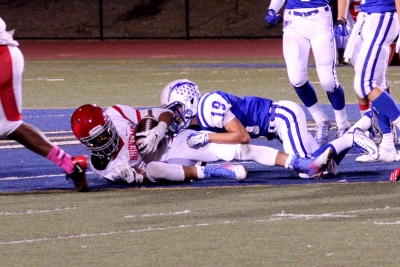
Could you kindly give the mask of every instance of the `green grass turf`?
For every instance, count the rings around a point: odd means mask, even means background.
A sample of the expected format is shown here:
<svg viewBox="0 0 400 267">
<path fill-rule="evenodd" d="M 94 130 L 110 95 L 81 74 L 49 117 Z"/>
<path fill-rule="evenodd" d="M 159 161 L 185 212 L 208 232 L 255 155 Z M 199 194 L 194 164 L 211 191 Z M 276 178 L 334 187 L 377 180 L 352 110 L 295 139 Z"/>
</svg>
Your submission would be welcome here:
<svg viewBox="0 0 400 267">
<path fill-rule="evenodd" d="M 400 226 L 400 207 L 395 200 L 400 198 L 399 185 L 390 183 L 334 184 L 292 186 L 266 186 L 223 188 L 198 188 L 150 190 L 138 190 L 134 189 L 91 192 L 86 194 L 55 192 L 7 195 L 0 196 L 0 214 L 1 218 L 0 239 L 0 256 L 3 266 L 240 266 L 393 266 L 400 263 L 398 231 Z"/>
<path fill-rule="evenodd" d="M 219 89 L 231 92 L 238 95 L 256 95 L 277 100 L 290 100 L 300 103 L 288 80 L 285 67 L 268 68 L 264 67 L 245 68 L 241 67 L 205 67 L 209 64 L 216 64 L 229 66 L 229 64 L 265 64 L 265 61 L 244 60 L 240 61 L 224 60 L 165 60 L 61 60 L 48 61 L 42 60 L 31 60 L 26 62 L 23 86 L 23 102 L 24 108 L 46 108 L 69 107 L 73 108 L 86 103 L 96 103 L 104 108 L 117 103 L 135 106 L 159 106 L 160 92 L 171 80 L 187 78 L 198 84 L 202 93 Z M 350 66 L 337 68 L 338 77 L 345 89 L 347 103 L 356 103 L 357 99 L 353 87 L 353 71 Z M 310 80 L 314 83 L 321 103 L 329 103 L 325 93 L 320 86 L 315 69 L 311 67 L 309 71 Z M 393 91 L 395 97 L 399 97 L 398 82 L 399 78 L 398 67 L 391 67 L 389 74 Z"/>
<path fill-rule="evenodd" d="M 400 228 L 400 206 L 396 203 L 400 196 L 400 185 L 391 183 L 332 184 L 254 187 L 140 190 L 136 189 L 91 192 L 87 194 L 54 191 L 23 194 L 0 194 L 0 257 L 2 266 L 233 266 L 395 266 L 400 263 L 398 232 Z M 225 90 L 240 95 L 257 95 L 277 100 L 288 99 L 300 103 L 288 81 L 285 68 L 205 68 L 203 64 L 266 63 L 262 61 L 150 60 L 131 60 L 121 61 L 89 60 L 85 61 L 71 60 L 60 61 L 28 60 L 26 64 L 23 87 L 23 102 L 25 108 L 50 108 L 75 107 L 87 103 L 96 103 L 104 107 L 118 103 L 141 107 L 158 105 L 160 91 L 169 81 L 180 78 L 189 78 L 198 84 L 203 93 L 217 89 Z M 352 86 L 353 71 L 350 67 L 337 68 L 339 78 L 346 90 L 347 103 L 357 103 Z M 390 67 L 389 74 L 393 95 L 398 99 L 398 67 Z M 310 68 L 310 80 L 315 83 L 321 103 L 329 103 L 318 83 L 315 68 Z"/>
</svg>

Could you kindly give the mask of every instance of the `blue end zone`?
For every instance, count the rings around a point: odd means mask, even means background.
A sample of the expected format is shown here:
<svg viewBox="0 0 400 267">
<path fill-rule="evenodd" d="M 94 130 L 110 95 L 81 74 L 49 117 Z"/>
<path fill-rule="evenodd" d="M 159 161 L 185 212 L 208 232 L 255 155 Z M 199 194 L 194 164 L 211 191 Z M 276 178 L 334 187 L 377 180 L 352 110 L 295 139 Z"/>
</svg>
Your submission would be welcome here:
<svg viewBox="0 0 400 267">
<path fill-rule="evenodd" d="M 364 164 L 355 162 L 356 155 L 351 149 L 339 166 L 340 173 L 335 177 L 324 176 L 322 180 L 308 179 L 300 179 L 293 171 L 278 167 L 266 167 L 262 165 L 250 162 L 242 163 L 248 168 L 249 174 L 247 179 L 239 182 L 234 180 L 216 178 L 180 184 L 162 183 L 143 186 L 148 188 L 163 187 L 167 188 L 180 187 L 198 187 L 231 186 L 270 185 L 302 184 L 331 183 L 372 182 L 389 181 L 390 174 L 395 168 L 399 167 L 399 163 L 376 163 Z M 24 148 L 13 148 L 0 142 L 0 187 L 1 192 L 20 192 L 50 190 L 73 190 L 73 183 L 65 179 L 65 174 L 56 165 L 44 158 Z M 74 141 L 70 127 L 70 117 L 74 109 L 26 109 L 23 114 L 25 121 L 38 127 L 53 141 L 67 140 Z M 96 190 L 115 188 L 128 188 L 131 186 L 111 184 L 96 177 L 89 169 L 88 178 L 90 188 Z M 88 154 L 80 144 L 62 144 L 61 147 L 70 155 Z M 277 141 L 269 141 L 265 138 L 259 138 L 251 142 L 259 145 L 267 145 L 281 150 L 281 144 Z M 359 119 L 358 105 L 347 105 L 347 112 L 352 123 Z M 330 118 L 334 118 L 333 111 L 329 105 L 322 105 Z M 335 131 L 333 128 L 330 132 L 330 140 L 334 139 Z M 308 111 L 306 111 L 307 119 L 312 121 Z"/>
</svg>

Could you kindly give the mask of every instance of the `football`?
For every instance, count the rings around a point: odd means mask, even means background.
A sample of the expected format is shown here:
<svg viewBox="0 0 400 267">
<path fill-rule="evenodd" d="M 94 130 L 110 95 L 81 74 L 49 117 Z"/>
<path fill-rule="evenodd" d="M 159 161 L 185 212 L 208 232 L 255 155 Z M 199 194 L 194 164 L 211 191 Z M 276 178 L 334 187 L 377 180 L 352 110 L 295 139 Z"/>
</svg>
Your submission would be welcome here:
<svg viewBox="0 0 400 267">
<path fill-rule="evenodd" d="M 155 117 L 149 115 L 144 117 L 143 117 L 139 122 L 136 127 L 136 133 L 144 132 L 152 129 L 158 125 L 158 122 Z M 140 139 L 144 137 L 145 136 L 137 136 L 135 133 L 135 138 L 136 142 Z"/>
<path fill-rule="evenodd" d="M 144 118 L 140 120 L 136 127 L 135 141 L 143 161 L 148 164 L 149 162 L 156 161 L 160 160 L 163 154 L 167 151 L 168 147 L 168 142 L 167 138 L 163 138 L 158 144 L 157 149 L 156 151 L 152 153 L 144 154 L 142 152 L 145 147 L 148 146 L 143 144 L 145 136 L 137 136 L 136 134 L 138 133 L 147 131 L 152 129 L 158 125 L 158 121 L 152 116 L 145 116 Z M 143 147 L 140 146 L 144 145 Z M 141 149 L 138 148 L 141 147 Z"/>
<path fill-rule="evenodd" d="M 158 125 L 158 121 L 152 116 L 148 116 L 150 115 L 143 117 L 136 126 L 136 128 L 135 141 L 137 146 L 140 153 L 146 148 L 146 145 L 142 147 L 141 148 L 141 143 L 142 143 L 140 139 L 145 138 L 145 136 L 137 136 L 136 134 L 139 133 L 151 130 L 152 129 Z"/>
</svg>

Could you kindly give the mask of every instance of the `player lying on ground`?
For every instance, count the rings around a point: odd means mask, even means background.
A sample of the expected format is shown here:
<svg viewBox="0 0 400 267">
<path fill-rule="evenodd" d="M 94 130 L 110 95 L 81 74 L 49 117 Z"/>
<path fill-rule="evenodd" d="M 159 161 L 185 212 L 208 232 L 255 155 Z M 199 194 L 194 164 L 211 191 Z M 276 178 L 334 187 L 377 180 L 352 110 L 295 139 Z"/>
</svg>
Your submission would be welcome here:
<svg viewBox="0 0 400 267">
<path fill-rule="evenodd" d="M 306 173 L 311 176 L 318 176 L 325 170 L 331 158 L 332 150 L 327 148 L 319 157 L 306 159 L 294 155 L 290 155 L 268 147 L 236 144 L 221 144 L 211 143 L 199 149 L 190 148 L 186 142 L 186 138 L 195 131 L 187 129 L 182 134 L 174 138 L 164 138 L 166 130 L 173 118 L 172 112 L 167 109 L 138 110 L 124 105 L 114 105 L 104 111 L 96 105 L 87 104 L 80 107 L 73 112 L 71 119 L 71 125 L 73 133 L 90 153 L 90 164 L 93 171 L 97 176 L 111 182 L 141 183 L 148 180 L 153 182 L 160 179 L 179 182 L 189 180 L 207 178 L 214 176 L 238 179 L 245 179 L 246 171 L 244 167 L 240 165 L 204 166 L 197 166 L 196 162 L 209 162 L 222 160 L 226 161 L 239 160 L 253 160 L 269 166 L 283 166 L 287 168 Z M 156 127 L 136 134 L 136 129 L 141 119 L 149 115 L 160 121 Z"/>
<path fill-rule="evenodd" d="M 284 151 L 289 154 L 293 154 L 303 157 L 316 157 L 330 146 L 333 150 L 334 162 L 338 165 L 350 148 L 355 146 L 372 157 L 378 157 L 375 143 L 364 135 L 364 131 L 370 130 L 379 144 L 381 136 L 377 123 L 376 112 L 373 110 L 367 113 L 345 135 L 320 148 L 307 129 L 306 115 L 299 105 L 291 101 L 282 101 L 274 102 L 270 99 L 251 96 L 240 97 L 221 91 L 214 91 L 201 96 L 197 85 L 186 78 L 169 83 L 163 90 L 161 94 L 161 105 L 173 111 L 175 115 L 175 119 L 170 128 L 175 134 L 179 134 L 182 130 L 191 126 L 198 126 L 203 130 L 212 131 L 211 133 L 205 132 L 195 132 L 188 136 L 187 142 L 190 147 L 198 148 L 209 143 L 232 144 L 246 144 L 253 138 L 264 136 L 271 140 L 275 138 L 282 142 Z M 331 166 L 330 173 L 337 174 L 337 166 Z"/>
</svg>

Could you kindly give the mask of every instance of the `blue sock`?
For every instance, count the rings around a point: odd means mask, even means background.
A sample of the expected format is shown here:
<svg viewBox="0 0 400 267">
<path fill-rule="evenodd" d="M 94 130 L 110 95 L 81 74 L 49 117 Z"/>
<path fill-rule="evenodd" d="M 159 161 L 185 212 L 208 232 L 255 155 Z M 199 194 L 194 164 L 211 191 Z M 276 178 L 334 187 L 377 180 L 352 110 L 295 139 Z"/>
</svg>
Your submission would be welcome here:
<svg viewBox="0 0 400 267">
<path fill-rule="evenodd" d="M 377 109 L 379 113 L 382 113 L 388 117 L 393 121 L 395 121 L 400 115 L 400 110 L 393 98 L 385 91 L 382 94 L 373 101 L 372 102 L 372 106 L 373 106 Z"/>
<path fill-rule="evenodd" d="M 334 110 L 342 110 L 345 106 L 345 97 L 343 87 L 339 84 L 340 85 L 336 88 L 335 88 L 333 92 L 327 92 L 327 95 L 330 102 Z"/>
<path fill-rule="evenodd" d="M 338 155 L 336 150 L 334 146 L 329 143 L 326 144 L 320 147 L 312 153 L 312 157 L 316 158 L 317 157 L 323 153 L 328 147 L 331 147 L 333 151 L 333 158 L 337 156 Z"/>
<path fill-rule="evenodd" d="M 386 116 L 383 112 L 379 112 L 377 116 L 378 118 L 379 127 L 381 128 L 383 134 L 387 134 L 392 132 L 391 123 L 391 122 L 388 116 Z"/>
<path fill-rule="evenodd" d="M 308 80 L 305 84 L 299 87 L 297 87 L 293 86 L 297 94 L 306 107 L 310 107 L 317 103 L 318 101 L 315 89 L 309 81 Z"/>
</svg>

